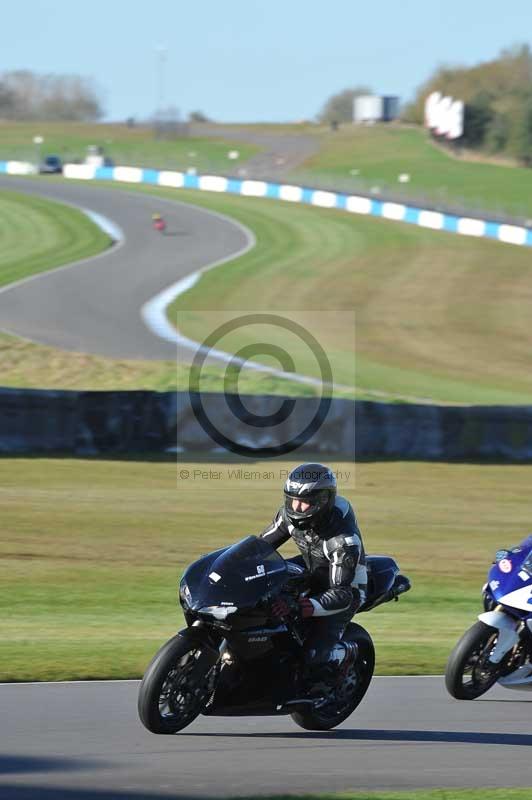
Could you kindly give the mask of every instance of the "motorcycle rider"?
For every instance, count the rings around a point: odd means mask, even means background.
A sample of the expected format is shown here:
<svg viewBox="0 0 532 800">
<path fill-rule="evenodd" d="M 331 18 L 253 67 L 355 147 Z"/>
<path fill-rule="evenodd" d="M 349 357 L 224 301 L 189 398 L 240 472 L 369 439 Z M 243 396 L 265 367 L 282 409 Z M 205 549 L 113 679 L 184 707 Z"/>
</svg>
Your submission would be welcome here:
<svg viewBox="0 0 532 800">
<path fill-rule="evenodd" d="M 164 231 L 166 227 L 166 223 L 164 219 L 160 213 L 152 213 L 152 224 L 153 228 L 159 231 Z"/>
<path fill-rule="evenodd" d="M 365 600 L 367 577 L 365 553 L 361 535 L 353 509 L 346 499 L 337 495 L 337 479 L 331 469 L 318 463 L 303 463 L 291 471 L 284 487 L 284 504 L 261 536 L 276 549 L 292 538 L 301 552 L 301 556 L 289 560 L 306 567 L 310 574 L 310 596 L 298 599 L 296 610 L 302 618 L 312 620 L 312 632 L 306 643 L 305 649 L 308 665 L 315 678 L 326 676 L 332 663 L 341 664 L 346 657 L 353 659 L 356 655 L 349 643 L 340 641 L 346 626 Z M 281 596 L 274 601 L 272 608 L 277 617 L 288 617 L 293 610 L 288 601 Z"/>
</svg>

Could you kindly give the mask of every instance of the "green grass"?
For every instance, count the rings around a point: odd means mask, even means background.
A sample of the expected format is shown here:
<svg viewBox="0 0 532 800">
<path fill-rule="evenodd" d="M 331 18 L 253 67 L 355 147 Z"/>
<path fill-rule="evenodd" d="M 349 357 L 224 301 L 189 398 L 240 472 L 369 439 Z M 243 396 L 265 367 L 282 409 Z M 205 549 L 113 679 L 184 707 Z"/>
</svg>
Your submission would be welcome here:
<svg viewBox="0 0 532 800">
<path fill-rule="evenodd" d="M 239 465 L 235 462 L 191 460 L 181 463 L 0 458 L 0 502 L 2 509 L 2 534 L 0 548 L 3 570 L 0 612 L 3 623 L 0 650 L 0 680 L 137 677 L 157 648 L 183 624 L 177 605 L 177 581 L 184 567 L 201 554 L 258 530 L 268 523 L 280 501 L 283 472 L 292 465 L 284 461 L 268 464 L 273 479 L 261 481 L 239 479 L 229 472 Z M 495 549 L 522 539 L 529 529 L 530 467 L 396 463 L 358 464 L 353 478 L 344 477 L 345 495 L 354 502 L 368 552 L 391 553 L 413 581 L 413 590 L 398 603 L 388 604 L 359 618 L 372 634 L 376 645 L 378 674 L 439 674 L 456 639 L 473 623 L 480 610 L 480 589 Z M 210 468 L 220 471 L 216 480 L 194 472 Z M 353 465 L 333 463 L 334 467 L 353 476 Z M 178 479 L 178 469 L 189 469 L 189 480 Z M 247 468 L 266 468 L 263 462 Z"/>
<path fill-rule="evenodd" d="M 112 158 L 116 164 L 167 169 L 179 169 L 196 168 L 199 172 L 220 171 L 232 171 L 261 149 L 242 142 L 234 143 L 222 138 L 200 138 L 188 137 L 171 140 L 157 139 L 150 127 L 140 125 L 130 129 L 125 124 L 98 124 L 35 122 L 2 122 L 0 126 L 0 160 L 27 160 L 32 162 L 36 160 L 36 149 L 32 138 L 37 134 L 43 136 L 44 142 L 41 147 L 41 154 L 57 154 L 66 162 L 85 158 L 88 145 L 98 145 L 103 147 L 106 155 Z M 238 161 L 228 160 L 228 151 L 237 149 L 240 154 Z"/>
<path fill-rule="evenodd" d="M 430 790 L 412 790 L 396 792 L 358 792 L 324 793 L 309 795 L 280 795 L 261 797 L 261 800 L 530 800 L 530 788 L 497 788 L 469 789 L 444 788 Z M 241 800 L 253 800 L 250 798 L 244 798 Z"/>
<path fill-rule="evenodd" d="M 434 145 L 426 132 L 419 128 L 390 125 L 379 125 L 370 127 L 345 125 L 336 133 L 322 133 L 320 137 L 320 151 L 291 176 L 302 182 L 331 181 L 348 191 L 367 190 L 377 186 L 382 191 L 393 189 L 411 197 L 446 205 L 458 203 L 470 208 L 499 213 L 504 212 L 528 218 L 532 217 L 532 170 L 521 167 L 512 167 L 466 160 L 471 154 L 461 159 L 452 158 L 448 153 Z M 398 176 L 404 172 L 411 176 L 410 183 L 398 183 Z"/>
<path fill-rule="evenodd" d="M 189 387 L 189 366 L 170 361 L 119 360 L 81 353 L 73 353 L 44 345 L 35 344 L 0 332 L 0 384 L 16 388 L 30 388 L 76 390 L 96 389 L 101 390 L 122 390 L 187 391 Z M 295 396 L 314 395 L 316 390 L 311 387 L 263 373 L 258 373 L 252 370 L 243 370 L 238 385 L 241 394 L 287 394 Z M 202 371 L 201 384 L 202 391 L 223 392 L 225 369 L 209 365 Z"/>
<path fill-rule="evenodd" d="M 171 305 L 169 315 L 189 337 L 202 340 L 220 315 L 242 310 L 287 309 L 310 330 L 317 331 L 332 363 L 337 383 L 353 386 L 362 394 L 378 389 L 390 397 L 424 398 L 442 402 L 473 403 L 529 403 L 532 397 L 532 374 L 527 367 L 532 344 L 525 298 L 532 293 L 532 274 L 529 251 L 494 242 L 473 240 L 381 220 L 368 219 L 341 212 L 282 205 L 273 201 L 188 195 L 186 200 L 222 211 L 249 226 L 257 236 L 257 247 L 241 258 L 205 274 L 199 283 Z M 257 336 L 252 328 L 229 339 L 225 348 L 232 352 Z M 300 372 L 318 374 L 314 360 L 306 359 Z M 271 340 L 283 345 L 285 333 L 280 329 Z M 355 320 L 356 359 L 354 355 L 352 312 Z M 337 318 L 322 315 L 323 311 L 333 312 Z"/>
<path fill-rule="evenodd" d="M 84 214 L 76 209 L 45 199 L 0 189 L 0 287 L 29 276 L 99 253 L 111 244 L 110 238 Z"/>
</svg>

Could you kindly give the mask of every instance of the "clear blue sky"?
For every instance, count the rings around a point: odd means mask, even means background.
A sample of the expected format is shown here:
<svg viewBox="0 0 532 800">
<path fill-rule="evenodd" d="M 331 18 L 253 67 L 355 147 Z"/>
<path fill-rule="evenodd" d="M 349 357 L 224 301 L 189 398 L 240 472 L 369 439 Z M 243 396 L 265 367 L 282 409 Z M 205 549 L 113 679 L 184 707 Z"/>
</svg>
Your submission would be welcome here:
<svg viewBox="0 0 532 800">
<path fill-rule="evenodd" d="M 348 86 L 368 83 L 377 93 L 391 93 L 408 100 L 417 86 L 442 62 L 470 64 L 493 57 L 503 47 L 532 38 L 532 0 L 510 0 L 506 4 L 489 0 L 293 0 L 159 0 L 155 2 L 116 0 L 30 0 L 2 4 L 2 45 L 0 51 L 0 70 L 26 68 L 41 72 L 75 73 L 93 77 L 101 91 L 107 119 L 121 119 L 131 115 L 145 118 L 157 107 L 159 90 L 157 45 L 168 48 L 164 70 L 164 105 L 176 105 L 184 115 L 197 108 L 219 121 L 281 121 L 313 118 L 328 95 Z"/>
</svg>

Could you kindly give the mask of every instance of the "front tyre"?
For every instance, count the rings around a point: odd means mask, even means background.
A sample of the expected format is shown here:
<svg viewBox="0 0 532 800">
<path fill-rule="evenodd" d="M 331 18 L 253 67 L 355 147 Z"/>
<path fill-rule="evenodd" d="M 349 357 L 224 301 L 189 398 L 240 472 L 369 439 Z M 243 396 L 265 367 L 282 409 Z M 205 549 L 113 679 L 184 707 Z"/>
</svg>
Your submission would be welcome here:
<svg viewBox="0 0 532 800">
<path fill-rule="evenodd" d="M 213 664 L 213 658 L 206 646 L 197 641 L 189 640 L 186 636 L 178 635 L 167 642 L 158 652 L 151 661 L 139 687 L 138 702 L 138 711 L 141 722 L 151 732 L 157 734 L 174 734 L 186 727 L 201 713 L 212 691 L 209 679 Z"/>
<path fill-rule="evenodd" d="M 364 628 L 351 622 L 347 627 L 343 639 L 358 644 L 358 656 L 345 673 L 341 673 L 341 664 L 338 676 L 338 680 L 329 701 L 324 705 L 300 712 L 295 712 L 291 714 L 292 719 L 301 727 L 308 730 L 329 730 L 337 726 L 347 719 L 359 705 L 368 689 L 373 675 L 375 664 L 375 653 L 373 643 L 369 634 Z"/>
<path fill-rule="evenodd" d="M 460 639 L 451 654 L 448 661 L 445 674 L 445 683 L 447 690 L 455 699 L 464 700 L 473 700 L 479 697 L 489 690 L 497 681 L 500 676 L 500 670 L 497 665 L 490 665 L 489 656 L 496 644 L 498 633 L 497 629 L 487 625 L 481 621 L 477 621 Z"/>
</svg>

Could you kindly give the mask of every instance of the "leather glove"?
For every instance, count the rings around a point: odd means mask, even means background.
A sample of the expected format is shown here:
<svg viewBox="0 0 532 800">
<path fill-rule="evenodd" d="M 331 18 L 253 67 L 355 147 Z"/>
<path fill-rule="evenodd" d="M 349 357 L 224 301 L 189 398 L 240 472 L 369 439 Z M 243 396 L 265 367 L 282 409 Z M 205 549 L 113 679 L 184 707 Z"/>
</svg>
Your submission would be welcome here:
<svg viewBox="0 0 532 800">
<path fill-rule="evenodd" d="M 314 612 L 314 608 L 309 598 L 301 598 L 295 602 L 291 597 L 279 596 L 273 601 L 271 608 L 274 615 L 282 619 L 292 616 L 298 616 L 304 619 L 311 617 Z"/>
<path fill-rule="evenodd" d="M 290 617 L 293 612 L 295 604 L 293 600 L 289 603 L 289 599 L 283 596 L 276 597 L 271 606 L 271 608 L 273 615 L 282 619 Z"/>
<path fill-rule="evenodd" d="M 309 598 L 301 598 L 299 601 L 299 609 L 301 617 L 304 619 L 310 618 L 314 613 L 314 606 Z"/>
</svg>

